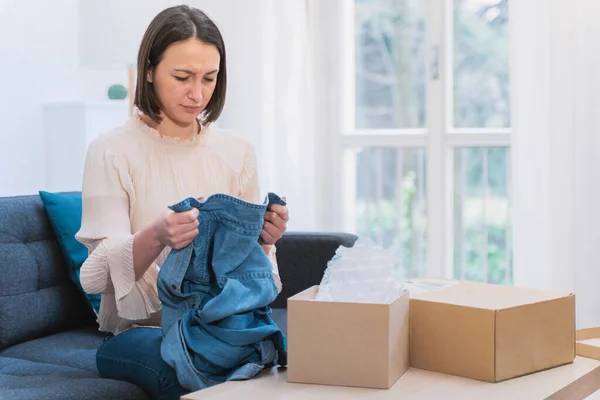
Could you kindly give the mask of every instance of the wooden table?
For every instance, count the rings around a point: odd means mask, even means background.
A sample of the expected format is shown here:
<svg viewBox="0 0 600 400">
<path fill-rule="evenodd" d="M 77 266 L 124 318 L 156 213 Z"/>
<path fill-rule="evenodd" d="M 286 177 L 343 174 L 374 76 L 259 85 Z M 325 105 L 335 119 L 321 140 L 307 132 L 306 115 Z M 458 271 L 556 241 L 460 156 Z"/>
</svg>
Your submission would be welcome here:
<svg viewBox="0 0 600 400">
<path fill-rule="evenodd" d="M 182 400 L 218 399 L 302 400 L 306 399 L 310 400 L 393 399 L 430 400 L 434 399 L 489 400 L 527 399 L 572 400 L 583 399 L 600 389 L 600 361 L 578 356 L 572 364 L 494 384 L 411 368 L 388 390 L 355 388 L 291 383 L 287 382 L 286 370 L 275 368 L 263 372 L 251 380 L 229 382 L 183 396 Z"/>
</svg>

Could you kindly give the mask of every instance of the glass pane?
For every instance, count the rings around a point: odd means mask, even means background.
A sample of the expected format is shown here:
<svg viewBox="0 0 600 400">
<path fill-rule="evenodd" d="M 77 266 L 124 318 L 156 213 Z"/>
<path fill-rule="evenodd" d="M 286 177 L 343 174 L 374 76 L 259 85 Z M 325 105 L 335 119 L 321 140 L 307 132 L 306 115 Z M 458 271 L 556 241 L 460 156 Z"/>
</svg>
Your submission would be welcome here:
<svg viewBox="0 0 600 400">
<path fill-rule="evenodd" d="M 426 172 L 426 154 L 424 149 L 375 148 L 357 149 L 348 149 L 346 155 L 346 171 L 353 198 L 347 199 L 346 215 L 347 229 L 363 237 L 368 237 L 397 256 L 399 261 L 398 276 L 408 278 L 426 274 L 426 225 L 427 221 L 425 188 Z"/>
<path fill-rule="evenodd" d="M 508 147 L 485 148 L 470 148 L 458 148 L 454 150 L 454 272 L 455 278 L 502 284 L 512 284 L 512 262 L 510 208 L 510 151 Z"/>
<path fill-rule="evenodd" d="M 357 129 L 378 129 L 417 128 L 424 127 L 425 115 L 425 15 L 426 1 L 420 0 L 355 0 L 355 48 L 356 84 L 355 123 Z"/>
<path fill-rule="evenodd" d="M 454 126 L 460 128 L 510 128 L 508 40 L 508 0 L 454 0 Z"/>
</svg>

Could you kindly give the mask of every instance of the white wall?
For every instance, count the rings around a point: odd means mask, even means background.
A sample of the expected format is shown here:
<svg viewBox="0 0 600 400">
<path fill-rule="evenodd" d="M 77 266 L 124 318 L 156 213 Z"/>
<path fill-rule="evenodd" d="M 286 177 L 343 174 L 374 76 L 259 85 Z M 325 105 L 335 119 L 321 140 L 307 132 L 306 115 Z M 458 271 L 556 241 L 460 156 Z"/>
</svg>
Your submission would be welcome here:
<svg viewBox="0 0 600 400">
<path fill-rule="evenodd" d="M 101 5 L 101 0 L 33 0 L 28 2 L 13 0 L 0 0 L 0 119 L 0 196 L 33 194 L 45 188 L 45 147 L 43 117 L 43 105 L 49 102 L 92 101 L 107 100 L 107 88 L 114 83 L 127 84 L 127 67 L 111 66 L 107 68 L 81 67 L 82 61 L 80 57 L 79 5 L 85 2 Z"/>
<path fill-rule="evenodd" d="M 0 119 L 0 196 L 8 195 L 36 193 L 44 185 L 44 143 L 42 119 L 42 104 L 47 100 L 68 101 L 79 97 L 78 70 L 77 0 L 59 0 L 47 1 L 39 0 L 32 2 L 3 0 L 0 7 Z"/>
</svg>

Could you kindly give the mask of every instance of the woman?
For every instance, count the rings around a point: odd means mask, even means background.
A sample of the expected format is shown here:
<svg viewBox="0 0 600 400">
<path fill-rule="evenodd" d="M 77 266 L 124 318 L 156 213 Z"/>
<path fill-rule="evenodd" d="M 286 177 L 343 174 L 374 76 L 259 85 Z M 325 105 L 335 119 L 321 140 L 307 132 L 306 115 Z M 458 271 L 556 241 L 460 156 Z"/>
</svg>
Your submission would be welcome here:
<svg viewBox="0 0 600 400">
<path fill-rule="evenodd" d="M 251 145 L 233 136 L 212 130 L 211 124 L 219 117 L 224 105 L 226 86 L 226 59 L 224 42 L 216 25 L 202 11 L 186 6 L 176 6 L 163 11 L 151 22 L 143 38 L 138 55 L 138 76 L 135 99 L 138 112 L 124 125 L 94 140 L 89 147 L 84 173 L 82 227 L 75 237 L 89 249 L 89 256 L 81 269 L 81 284 L 88 293 L 102 293 L 102 300 L 98 320 L 101 331 L 111 333 L 97 352 L 97 366 L 102 377 L 125 380 L 138 384 L 156 398 L 176 398 L 187 391 L 178 383 L 175 373 L 160 357 L 161 331 L 161 307 L 156 288 L 158 273 L 171 248 L 180 249 L 192 242 L 198 233 L 198 209 L 182 213 L 167 212 L 167 206 L 190 196 L 203 197 L 215 193 L 226 193 L 256 204 L 259 200 L 256 155 Z M 280 292 L 281 286 L 273 246 L 286 230 L 288 212 L 284 206 L 274 206 L 266 213 L 261 242 L 272 263 L 275 280 Z"/>
</svg>

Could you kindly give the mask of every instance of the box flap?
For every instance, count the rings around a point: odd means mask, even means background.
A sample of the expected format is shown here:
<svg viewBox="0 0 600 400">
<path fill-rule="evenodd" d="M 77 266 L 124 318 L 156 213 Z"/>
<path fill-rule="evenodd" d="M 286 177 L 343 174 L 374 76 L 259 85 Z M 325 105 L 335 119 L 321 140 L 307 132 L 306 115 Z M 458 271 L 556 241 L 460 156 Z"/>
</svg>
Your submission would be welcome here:
<svg viewBox="0 0 600 400">
<path fill-rule="evenodd" d="M 600 328 L 593 327 L 595 328 L 592 328 L 578 329 L 576 332 L 576 340 L 578 341 L 582 341 L 588 339 L 593 339 L 600 338 Z"/>
<path fill-rule="evenodd" d="M 318 292 L 319 286 L 315 285 L 303 291 L 298 293 L 292 297 L 288 298 L 288 302 L 290 300 L 313 300 L 315 299 Z"/>
<path fill-rule="evenodd" d="M 600 328 L 589 328 L 577 330 L 576 335 L 576 354 L 580 356 L 600 360 Z"/>
<path fill-rule="evenodd" d="M 571 295 L 570 293 L 554 292 L 475 282 L 453 280 L 424 278 L 419 278 L 408 281 L 409 285 L 414 283 L 418 287 L 424 285 L 419 285 L 419 281 L 424 279 L 432 290 L 411 290 L 411 298 L 426 301 L 430 301 L 448 304 L 493 310 L 497 310 L 515 307 L 527 304 L 531 304 L 566 297 Z M 440 284 L 436 286 L 431 283 L 437 280 Z"/>
</svg>

